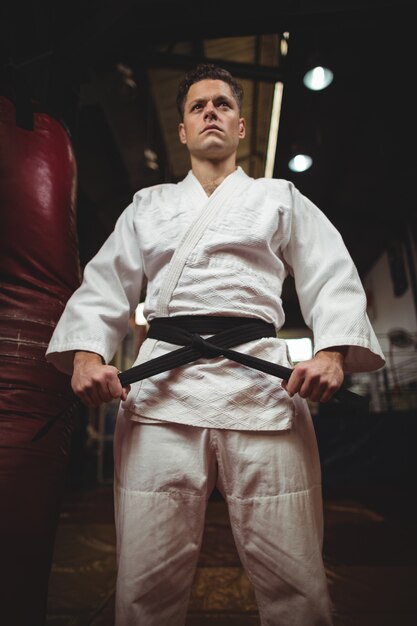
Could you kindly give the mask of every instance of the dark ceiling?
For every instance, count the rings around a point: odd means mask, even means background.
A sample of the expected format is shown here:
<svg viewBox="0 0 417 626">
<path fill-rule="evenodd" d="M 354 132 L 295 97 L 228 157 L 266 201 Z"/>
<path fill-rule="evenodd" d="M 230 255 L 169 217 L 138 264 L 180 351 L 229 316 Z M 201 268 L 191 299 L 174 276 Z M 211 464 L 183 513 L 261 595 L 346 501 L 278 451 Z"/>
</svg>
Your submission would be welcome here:
<svg viewBox="0 0 417 626">
<path fill-rule="evenodd" d="M 289 179 L 324 211 L 341 233 L 362 277 L 389 244 L 407 229 L 416 232 L 415 195 L 412 191 L 416 168 L 413 85 L 415 72 L 413 1 L 373 2 L 369 1 L 343 2 L 334 0 L 267 2 L 258 0 L 249 6 L 230 0 L 227 5 L 176 0 L 53 2 L 41 0 L 7 5 L 0 25 L 3 91 L 19 97 L 32 97 L 64 122 L 72 135 L 80 172 L 78 219 L 81 260 L 85 264 L 109 233 L 119 213 L 126 206 L 135 190 L 128 172 L 137 166 L 130 158 L 135 133 L 121 134 L 119 125 L 98 105 L 84 106 L 92 73 L 121 62 L 134 69 L 133 80 L 144 89 L 134 104 L 146 120 L 137 130 L 137 142 L 146 144 L 145 137 L 154 104 L 151 97 L 152 85 L 148 70 L 155 67 L 183 70 L 206 56 L 203 41 L 232 37 L 237 50 L 240 38 L 290 32 L 288 54 L 283 64 L 275 69 L 259 62 L 228 61 L 231 68 L 239 78 L 270 82 L 282 77 L 284 90 L 274 176 Z M 320 55 L 334 71 L 334 83 L 322 92 L 308 92 L 301 82 L 307 61 L 314 55 Z M 306 144 L 315 156 L 314 166 L 306 172 L 294 175 L 286 165 L 294 143 Z M 141 185 L 170 180 L 170 169 L 162 163 L 160 169 L 137 178 Z M 287 319 L 295 325 L 300 319 L 292 285 L 287 285 Z M 167 149 L 167 138 L 158 126 L 156 142 L 162 155 Z M 180 42 L 189 42 L 191 54 L 177 53 Z"/>
</svg>

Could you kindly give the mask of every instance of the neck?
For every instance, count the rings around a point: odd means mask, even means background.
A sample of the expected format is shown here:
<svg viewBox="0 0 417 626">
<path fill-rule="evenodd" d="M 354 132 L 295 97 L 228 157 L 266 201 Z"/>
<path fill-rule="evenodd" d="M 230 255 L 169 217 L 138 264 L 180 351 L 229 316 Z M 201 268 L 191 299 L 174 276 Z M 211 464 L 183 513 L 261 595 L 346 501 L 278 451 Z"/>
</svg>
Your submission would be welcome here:
<svg viewBox="0 0 417 626">
<path fill-rule="evenodd" d="M 208 195 L 211 195 L 214 191 L 223 181 L 227 176 L 236 170 L 236 164 L 235 159 L 229 160 L 226 162 L 202 162 L 198 160 L 192 159 L 191 166 L 192 164 L 192 171 L 194 175 L 200 183 Z"/>
</svg>

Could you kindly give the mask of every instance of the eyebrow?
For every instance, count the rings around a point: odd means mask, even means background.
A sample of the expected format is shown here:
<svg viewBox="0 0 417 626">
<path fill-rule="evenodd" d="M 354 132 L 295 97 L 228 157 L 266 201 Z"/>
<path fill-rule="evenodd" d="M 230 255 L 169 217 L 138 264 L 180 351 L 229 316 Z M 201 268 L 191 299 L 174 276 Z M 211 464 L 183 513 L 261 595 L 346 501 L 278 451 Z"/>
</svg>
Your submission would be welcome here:
<svg viewBox="0 0 417 626">
<path fill-rule="evenodd" d="M 229 102 L 233 102 L 234 98 L 231 96 L 224 94 L 218 94 L 213 97 L 208 97 L 204 98 L 204 97 L 197 98 L 192 100 L 189 104 L 190 107 L 194 105 L 195 104 L 200 104 L 204 103 L 208 100 L 212 100 L 215 102 L 219 100 L 225 100 Z"/>
</svg>

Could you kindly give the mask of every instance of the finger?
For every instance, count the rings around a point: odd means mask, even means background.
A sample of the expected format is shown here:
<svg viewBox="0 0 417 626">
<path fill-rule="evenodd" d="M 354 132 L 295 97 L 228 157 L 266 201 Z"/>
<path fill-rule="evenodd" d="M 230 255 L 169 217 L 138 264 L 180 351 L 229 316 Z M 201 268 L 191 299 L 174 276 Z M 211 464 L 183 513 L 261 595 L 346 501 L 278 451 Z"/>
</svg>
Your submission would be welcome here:
<svg viewBox="0 0 417 626">
<path fill-rule="evenodd" d="M 313 399 L 313 395 L 316 397 L 321 395 L 321 387 L 314 379 L 308 378 L 310 379 L 304 379 L 298 391 L 299 395 L 303 398 L 308 398 Z"/>
<path fill-rule="evenodd" d="M 327 402 L 333 397 L 340 387 L 340 385 L 336 383 L 335 383 L 328 385 L 324 391 L 321 397 L 320 402 L 324 403 Z"/>
<path fill-rule="evenodd" d="M 85 389 L 87 395 L 89 400 L 93 406 L 97 407 L 112 400 L 112 396 L 108 389 L 106 380 L 99 380 L 101 381 L 96 381 L 90 386 Z"/>
<path fill-rule="evenodd" d="M 78 394 L 77 394 L 83 403 L 85 405 L 92 408 L 93 407 L 97 407 L 101 405 L 102 403 L 95 393 L 91 392 L 93 391 L 89 389 L 88 390 L 84 390 Z"/>
<path fill-rule="evenodd" d="M 311 389 L 307 397 L 311 400 L 315 402 L 323 402 L 324 395 L 327 389 L 327 387 L 325 383 L 321 382 L 322 383 L 317 383 L 314 385 L 312 385 Z"/>
<path fill-rule="evenodd" d="M 119 379 L 116 372 L 115 372 L 108 376 L 107 381 L 107 387 L 110 399 L 120 398 L 123 392 L 123 389 Z"/>
<path fill-rule="evenodd" d="M 304 382 L 304 378 L 302 374 L 296 369 L 294 369 L 290 377 L 287 382 L 286 386 L 286 390 L 292 398 L 301 388 Z"/>
<path fill-rule="evenodd" d="M 124 387 L 122 392 L 121 399 L 121 400 L 125 401 L 127 399 L 128 393 L 129 393 L 131 388 L 130 385 L 125 388 Z"/>
</svg>

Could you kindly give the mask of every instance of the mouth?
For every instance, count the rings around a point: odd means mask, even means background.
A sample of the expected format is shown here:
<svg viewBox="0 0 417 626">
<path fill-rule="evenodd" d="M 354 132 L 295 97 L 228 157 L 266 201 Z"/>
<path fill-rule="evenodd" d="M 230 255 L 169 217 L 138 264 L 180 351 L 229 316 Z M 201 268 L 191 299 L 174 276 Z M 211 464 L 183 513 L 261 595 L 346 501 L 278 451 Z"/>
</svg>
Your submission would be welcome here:
<svg viewBox="0 0 417 626">
<path fill-rule="evenodd" d="M 212 124 L 204 128 L 201 132 L 204 133 L 209 131 L 214 130 L 221 132 L 222 132 L 221 129 L 217 126 Z"/>
</svg>

